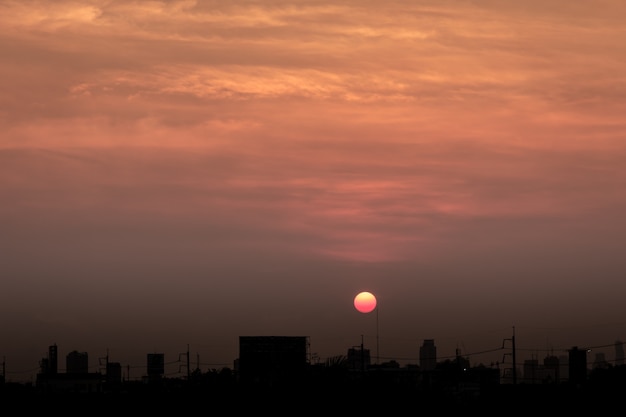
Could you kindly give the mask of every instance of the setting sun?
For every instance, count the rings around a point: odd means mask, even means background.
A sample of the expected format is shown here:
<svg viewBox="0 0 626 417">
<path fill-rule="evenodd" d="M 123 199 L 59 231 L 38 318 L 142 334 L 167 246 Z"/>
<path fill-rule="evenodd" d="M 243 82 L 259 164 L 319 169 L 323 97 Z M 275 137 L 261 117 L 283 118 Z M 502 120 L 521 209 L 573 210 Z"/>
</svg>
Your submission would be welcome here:
<svg viewBox="0 0 626 417">
<path fill-rule="evenodd" d="M 376 307 L 377 302 L 375 297 L 372 293 L 368 292 L 362 292 L 357 294 L 354 300 L 354 305 L 356 309 L 360 312 L 364 313 L 368 313 L 374 310 Z"/>
</svg>

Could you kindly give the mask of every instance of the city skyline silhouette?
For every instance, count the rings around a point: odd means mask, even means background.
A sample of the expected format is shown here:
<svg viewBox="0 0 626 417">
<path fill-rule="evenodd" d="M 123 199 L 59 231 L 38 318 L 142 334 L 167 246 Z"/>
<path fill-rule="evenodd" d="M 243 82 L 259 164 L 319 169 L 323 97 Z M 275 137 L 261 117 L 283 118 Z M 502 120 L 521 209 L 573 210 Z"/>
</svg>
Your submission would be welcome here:
<svg viewBox="0 0 626 417">
<path fill-rule="evenodd" d="M 568 351 L 579 349 L 586 352 L 587 370 L 610 366 L 620 366 L 624 364 L 623 342 L 617 338 L 613 343 L 593 346 L 584 346 L 574 345 L 567 348 L 534 349 L 520 348 L 516 343 L 515 328 L 512 328 L 511 337 L 502 339 L 502 345 L 496 348 L 478 352 L 467 352 L 457 349 L 454 355 L 435 355 L 435 363 L 460 359 L 466 360 L 469 366 L 497 369 L 501 381 L 512 383 L 524 380 L 523 369 L 533 363 L 539 368 L 546 358 L 553 357 L 561 360 L 561 367 L 567 367 Z M 416 357 L 408 358 L 379 355 L 378 336 L 370 338 L 370 345 L 365 344 L 365 338 L 362 334 L 360 344 L 349 346 L 344 351 L 321 359 L 313 350 L 310 336 L 262 335 L 250 335 L 244 337 L 275 337 L 294 338 L 301 337 L 306 339 L 306 362 L 310 365 L 323 365 L 339 358 L 347 358 L 356 348 L 368 353 L 368 366 L 390 365 L 394 367 L 412 367 L 423 368 L 421 350 L 425 344 L 432 344 L 437 352 L 435 339 L 424 339 L 418 347 Z M 158 354 L 165 360 L 163 374 L 168 377 L 183 378 L 193 371 L 206 372 L 224 369 L 235 369 L 239 357 L 237 352 L 231 362 L 218 363 L 202 361 L 199 353 L 193 353 L 188 344 L 186 350 L 174 355 L 157 350 L 146 352 L 147 356 Z M 87 350 L 56 348 L 58 344 L 54 343 L 47 348 L 56 347 L 55 359 L 58 363 L 55 369 L 61 373 L 66 372 L 65 361 L 61 361 L 63 355 L 79 354 L 83 357 L 85 370 L 96 373 L 104 371 L 108 362 L 119 363 L 125 380 L 140 380 L 146 377 L 146 369 L 150 366 L 145 363 L 124 363 L 109 354 L 109 350 L 105 348 L 105 355 L 94 358 Z M 42 372 L 49 359 L 49 351 L 37 360 L 37 367 L 18 370 L 7 364 L 6 355 L 1 363 L 0 376 L 4 376 L 5 382 L 26 383 L 34 384 L 37 375 Z M 503 359 L 496 361 L 485 361 L 480 358 L 494 358 L 494 353 Z M 567 373 L 563 372 L 563 379 L 567 381 Z M 377 346 L 372 348 L 372 341 Z"/>
<path fill-rule="evenodd" d="M 17 384 L 0 379 L 0 400 L 7 406 L 20 403 L 50 411 L 59 409 L 67 413 L 97 405 L 101 411 L 140 406 L 141 410 L 181 411 L 190 407 L 193 411 L 195 401 L 209 401 L 215 409 L 270 411 L 276 413 L 292 413 L 294 408 L 306 406 L 309 413 L 347 407 L 352 411 L 360 410 L 365 413 L 401 413 L 414 408 L 434 407 L 438 410 L 472 410 L 477 407 L 484 412 L 492 412 L 492 407 L 516 404 L 516 412 L 557 411 L 595 411 L 610 410 L 619 404 L 626 389 L 626 368 L 622 343 L 615 343 L 616 364 L 612 364 L 604 359 L 588 364 L 588 349 L 572 347 L 565 357 L 548 356 L 542 361 L 524 361 L 519 373 L 501 374 L 500 369 L 482 365 L 472 366 L 469 359 L 460 355 L 452 360 L 437 358 L 435 340 L 426 339 L 421 347 L 419 364 L 403 366 L 394 361 L 374 364 L 370 351 L 363 345 L 349 349 L 346 356 L 338 356 L 321 363 L 311 364 L 308 351 L 309 342 L 307 336 L 241 336 L 239 340 L 240 354 L 232 368 L 191 370 L 190 351 L 185 352 L 186 376 L 173 376 L 166 373 L 165 355 L 161 353 L 147 353 L 146 373 L 139 379 L 124 378 L 121 363 L 105 361 L 104 371 L 90 372 L 87 352 L 70 351 L 67 355 L 65 373 L 59 366 L 61 359 L 57 345 L 50 345 L 35 383 Z M 515 345 L 514 335 L 510 341 Z"/>
</svg>

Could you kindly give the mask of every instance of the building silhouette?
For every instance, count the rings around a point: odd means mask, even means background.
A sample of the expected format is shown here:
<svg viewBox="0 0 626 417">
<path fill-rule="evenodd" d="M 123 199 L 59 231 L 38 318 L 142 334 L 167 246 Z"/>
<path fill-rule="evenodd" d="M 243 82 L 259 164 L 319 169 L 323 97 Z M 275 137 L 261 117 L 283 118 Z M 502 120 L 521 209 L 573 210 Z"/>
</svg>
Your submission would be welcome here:
<svg viewBox="0 0 626 417">
<path fill-rule="evenodd" d="M 576 345 L 568 351 L 569 363 L 568 369 L 569 371 L 569 382 L 575 385 L 582 385 L 586 382 L 587 376 L 587 349 L 579 349 Z"/>
<path fill-rule="evenodd" d="M 107 387 L 112 389 L 116 391 L 120 389 L 122 382 L 122 368 L 120 362 L 106 362 L 106 371 L 105 380 Z"/>
<path fill-rule="evenodd" d="M 544 358 L 543 365 L 546 372 L 544 382 L 559 383 L 561 380 L 561 370 L 560 372 L 561 366 L 560 362 L 559 357 L 553 355 L 549 355 Z"/>
<path fill-rule="evenodd" d="M 58 372 L 58 348 L 56 344 L 49 346 L 48 350 L 48 354 L 46 358 L 43 358 L 40 362 L 41 373 L 49 375 L 56 375 Z"/>
<path fill-rule="evenodd" d="M 162 379 L 165 373 L 165 362 L 163 353 L 147 353 L 147 363 L 146 367 L 147 371 L 147 377 L 148 381 L 158 381 Z"/>
<path fill-rule="evenodd" d="M 422 371 L 431 371 L 435 369 L 437 361 L 437 350 L 433 339 L 424 339 L 423 344 L 419 349 L 419 359 L 420 361 L 419 366 Z"/>
<path fill-rule="evenodd" d="M 103 388 L 103 379 L 101 373 L 88 373 L 88 354 L 75 351 L 70 352 L 66 357 L 66 372 L 62 373 L 58 372 L 58 346 L 55 344 L 48 347 L 48 356 L 40 361 L 40 371 L 37 375 L 36 383 L 36 387 L 38 391 L 46 393 L 89 393 L 102 392 Z"/>
<path fill-rule="evenodd" d="M 528 359 L 523 362 L 523 376 L 522 383 L 529 384 L 540 384 L 557 383 L 559 380 L 559 360 L 557 356 L 547 355 L 541 364 L 537 359 Z"/>
<path fill-rule="evenodd" d="M 59 371 L 58 363 L 59 351 L 56 344 L 49 346 L 47 356 L 42 359 L 34 388 L 41 393 L 151 393 L 164 394 L 190 392 L 208 395 L 235 394 L 232 398 L 259 401 L 267 394 L 277 392 L 282 395 L 270 398 L 285 398 L 285 392 L 303 399 L 310 395 L 317 399 L 321 396 L 366 399 L 376 398 L 411 399 L 428 401 L 457 402 L 536 398 L 553 398 L 560 401 L 577 401 L 583 398 L 595 401 L 620 397 L 626 388 L 626 366 L 617 363 L 623 343 L 615 342 L 616 364 L 607 361 L 603 353 L 596 351 L 594 363 L 588 364 L 588 356 L 592 348 L 571 347 L 565 355 L 547 354 L 541 362 L 535 358 L 523 361 L 520 368 L 524 376 L 514 383 L 503 381 L 499 364 L 474 364 L 457 349 L 456 356 L 438 360 L 434 340 L 425 338 L 419 350 L 420 364 L 400 365 L 395 359 L 375 364 L 370 363 L 370 353 L 363 345 L 350 348 L 346 356 L 340 355 L 324 362 L 311 363 L 309 338 L 304 336 L 239 336 L 239 355 L 234 364 L 234 371 L 227 369 L 201 371 L 199 360 L 197 368 L 184 376 L 168 377 L 165 371 L 165 355 L 161 353 L 148 353 L 146 357 L 146 373 L 140 378 L 123 380 L 121 363 L 106 361 L 106 368 L 102 366 L 99 372 L 89 372 L 88 353 L 74 350 L 66 355 L 66 372 Z M 11 385 L 5 381 L 5 365 L 3 361 L 0 382 L 0 394 L 6 393 Z M 185 365 L 179 364 L 179 372 Z M 187 351 L 187 370 L 189 364 Z"/>
<path fill-rule="evenodd" d="M 79 352 L 75 350 L 66 355 L 66 373 L 75 374 L 85 374 L 89 372 L 88 359 L 88 352 Z"/>
<path fill-rule="evenodd" d="M 592 364 L 592 369 L 596 369 L 600 368 L 604 369 L 608 368 L 608 362 L 604 353 L 602 352 L 596 352 L 594 358 L 594 360 Z"/>
<path fill-rule="evenodd" d="M 362 344 L 360 347 L 353 347 L 348 349 L 347 354 L 347 365 L 349 369 L 354 370 L 359 370 L 363 371 L 367 369 L 371 366 L 371 357 L 370 350 L 364 348 Z"/>
<path fill-rule="evenodd" d="M 271 387 L 297 383 L 303 381 L 306 376 L 308 365 L 308 337 L 304 336 L 239 336 L 239 343 L 238 374 L 241 384 Z"/>
</svg>

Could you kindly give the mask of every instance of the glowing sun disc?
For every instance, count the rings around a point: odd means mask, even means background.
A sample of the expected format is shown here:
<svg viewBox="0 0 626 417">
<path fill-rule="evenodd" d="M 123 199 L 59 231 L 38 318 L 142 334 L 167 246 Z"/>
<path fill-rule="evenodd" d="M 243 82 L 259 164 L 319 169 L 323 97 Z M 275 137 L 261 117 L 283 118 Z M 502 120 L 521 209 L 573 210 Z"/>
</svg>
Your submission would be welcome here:
<svg viewBox="0 0 626 417">
<path fill-rule="evenodd" d="M 377 301 L 375 296 L 372 293 L 364 291 L 366 292 L 359 292 L 354 299 L 354 305 L 356 309 L 360 312 L 364 313 L 368 313 L 372 311 L 376 308 Z"/>
</svg>

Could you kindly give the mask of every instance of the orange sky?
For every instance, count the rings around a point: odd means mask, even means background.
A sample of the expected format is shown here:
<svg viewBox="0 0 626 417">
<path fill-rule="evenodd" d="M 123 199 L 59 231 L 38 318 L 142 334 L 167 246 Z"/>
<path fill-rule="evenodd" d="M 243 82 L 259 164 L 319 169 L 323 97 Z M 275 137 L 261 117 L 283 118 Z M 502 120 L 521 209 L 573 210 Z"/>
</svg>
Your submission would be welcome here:
<svg viewBox="0 0 626 417">
<path fill-rule="evenodd" d="M 305 333 L 321 356 L 340 354 L 360 341 L 362 317 L 352 311 L 352 297 L 365 288 L 378 296 L 389 355 L 410 356 L 427 337 L 451 351 L 481 336 L 458 334 L 476 325 L 476 333 L 495 331 L 496 346 L 515 324 L 530 333 L 545 325 L 555 332 L 578 325 L 616 324 L 596 338 L 607 343 L 626 336 L 622 252 L 626 242 L 626 3 L 620 0 L 584 1 L 294 1 L 57 1 L 3 0 L 0 5 L 0 219 L 4 301 L 0 313 L 12 336 L 0 343 L 0 356 L 29 363 L 25 345 L 35 350 L 34 367 L 51 342 L 62 341 L 68 350 L 101 350 L 114 343 L 121 357 L 129 344 L 141 352 L 196 342 L 220 363 L 236 358 L 233 337 L 250 333 Z M 146 330 L 147 346 L 126 336 L 153 326 L 163 332 Z M 226 348 L 203 339 L 197 331 L 228 340 Z M 548 338 L 543 330 L 529 345 L 545 348 Z M 561 343 L 593 344 L 569 335 Z M 252 319 L 247 310 L 267 312 Z M 126 323 L 113 331 L 115 319 Z"/>
</svg>

